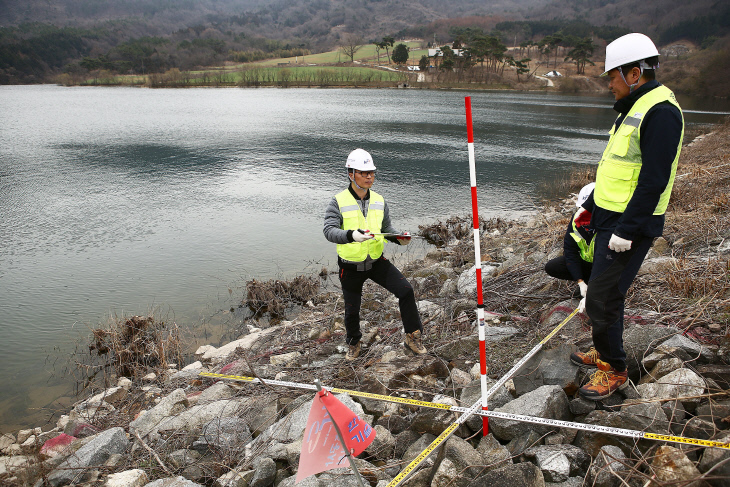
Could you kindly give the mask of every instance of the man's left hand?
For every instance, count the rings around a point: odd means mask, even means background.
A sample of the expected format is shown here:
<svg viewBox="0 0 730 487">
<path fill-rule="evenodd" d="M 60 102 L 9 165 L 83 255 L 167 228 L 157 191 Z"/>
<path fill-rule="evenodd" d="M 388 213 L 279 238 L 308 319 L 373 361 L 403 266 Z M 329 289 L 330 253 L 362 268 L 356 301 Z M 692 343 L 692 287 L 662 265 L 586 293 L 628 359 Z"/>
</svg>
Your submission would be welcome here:
<svg viewBox="0 0 730 487">
<path fill-rule="evenodd" d="M 608 246 L 610 250 L 617 252 L 622 252 L 630 250 L 632 242 L 631 240 L 624 239 L 614 234 L 613 234 L 610 239 Z"/>
<path fill-rule="evenodd" d="M 402 245 L 407 245 L 411 242 L 411 238 L 409 232 L 403 232 L 403 236 L 398 236 L 397 239 L 399 244 Z"/>
</svg>

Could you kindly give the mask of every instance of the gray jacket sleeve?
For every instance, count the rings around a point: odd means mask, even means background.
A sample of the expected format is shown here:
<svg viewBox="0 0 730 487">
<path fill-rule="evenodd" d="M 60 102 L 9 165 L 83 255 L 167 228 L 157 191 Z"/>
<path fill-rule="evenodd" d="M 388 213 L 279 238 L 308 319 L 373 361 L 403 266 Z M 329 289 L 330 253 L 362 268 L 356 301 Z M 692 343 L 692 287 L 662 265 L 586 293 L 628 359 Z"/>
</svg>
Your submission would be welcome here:
<svg viewBox="0 0 730 487">
<path fill-rule="evenodd" d="M 326 239 L 332 243 L 341 244 L 345 244 L 349 243 L 348 236 L 348 232 L 342 229 L 343 219 L 336 198 L 332 198 L 325 211 L 324 224 L 323 232 Z"/>
<path fill-rule="evenodd" d="M 386 201 L 384 205 L 384 211 L 381 232 L 386 233 L 401 233 L 393 227 L 391 221 L 389 213 L 389 207 Z"/>
</svg>

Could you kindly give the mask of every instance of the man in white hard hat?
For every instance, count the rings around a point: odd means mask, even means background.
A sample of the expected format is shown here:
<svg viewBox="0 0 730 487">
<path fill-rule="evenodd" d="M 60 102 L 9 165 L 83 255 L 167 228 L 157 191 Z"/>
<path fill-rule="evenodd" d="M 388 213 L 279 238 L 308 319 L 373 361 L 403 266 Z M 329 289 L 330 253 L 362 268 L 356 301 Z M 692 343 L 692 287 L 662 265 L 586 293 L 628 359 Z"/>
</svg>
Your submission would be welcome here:
<svg viewBox="0 0 730 487">
<path fill-rule="evenodd" d="M 427 352 L 422 342 L 422 325 L 418 311 L 412 286 L 395 266 L 383 256 L 384 240 L 407 246 L 411 239 L 407 233 L 401 233 L 392 226 L 388 206 L 382 196 L 371 190 L 374 181 L 376 169 L 371 155 L 363 149 L 355 149 L 348 156 L 346 166 L 349 182 L 348 188 L 336 195 L 326 209 L 324 221 L 324 235 L 329 241 L 337 244 L 339 275 L 343 293 L 345 308 L 346 341 L 348 345 L 347 360 L 355 360 L 360 354 L 361 349 L 360 310 L 363 285 L 368 278 L 384 287 L 398 298 L 405 334 L 404 345 L 416 354 L 423 354 Z M 397 236 L 384 236 L 383 233 Z"/>
<path fill-rule="evenodd" d="M 616 100 L 614 108 L 619 114 L 610 132 L 610 138 L 598 166 L 594 191 L 582 206 L 592 213 L 591 226 L 596 230 L 593 267 L 585 301 L 585 309 L 591 321 L 594 347 L 587 353 L 573 353 L 570 359 L 575 363 L 599 368 L 579 391 L 581 396 L 590 400 L 601 400 L 628 385 L 626 354 L 623 348 L 623 317 L 625 296 L 655 238 L 661 236 L 679 158 L 684 130 L 683 115 L 674 95 L 670 90 L 656 81 L 655 72 L 659 65 L 657 48 L 644 34 L 634 33 L 620 37 L 606 47 L 605 73 L 609 79 L 609 88 Z"/>
<path fill-rule="evenodd" d="M 547 274 L 558 279 L 573 281 L 578 284 L 578 289 L 581 298 L 585 298 L 592 269 L 594 246 L 594 230 L 590 227 L 591 213 L 582 207 L 592 192 L 596 183 L 589 183 L 580 190 L 576 203 L 577 210 L 573 215 L 564 236 L 563 255 L 550 260 L 545 264 L 545 270 Z M 585 300 L 582 299 L 579 306 L 581 312 L 584 312 Z"/>
</svg>

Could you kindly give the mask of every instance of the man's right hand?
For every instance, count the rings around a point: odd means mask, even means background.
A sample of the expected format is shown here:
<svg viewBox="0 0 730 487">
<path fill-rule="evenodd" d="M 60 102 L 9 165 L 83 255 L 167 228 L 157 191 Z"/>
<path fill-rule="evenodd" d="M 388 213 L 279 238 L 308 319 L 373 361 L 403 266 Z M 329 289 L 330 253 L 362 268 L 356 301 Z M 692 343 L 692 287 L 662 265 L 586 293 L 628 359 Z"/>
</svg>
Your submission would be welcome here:
<svg viewBox="0 0 730 487">
<path fill-rule="evenodd" d="M 367 230 L 358 230 L 360 229 L 353 231 L 352 236 L 354 241 L 357 242 L 363 242 L 370 239 L 374 238 L 374 236 Z"/>
<path fill-rule="evenodd" d="M 581 280 L 582 281 L 578 281 L 578 285 L 581 293 L 581 296 L 585 298 L 587 293 L 588 286 L 585 282 Z"/>
</svg>

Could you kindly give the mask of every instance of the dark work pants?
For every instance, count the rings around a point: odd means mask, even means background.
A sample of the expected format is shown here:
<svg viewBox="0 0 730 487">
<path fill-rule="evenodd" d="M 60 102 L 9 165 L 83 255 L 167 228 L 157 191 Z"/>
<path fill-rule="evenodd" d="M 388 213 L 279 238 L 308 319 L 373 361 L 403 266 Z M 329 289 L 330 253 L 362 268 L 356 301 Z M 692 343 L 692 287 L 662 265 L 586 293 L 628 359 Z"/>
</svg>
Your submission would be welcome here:
<svg viewBox="0 0 730 487">
<path fill-rule="evenodd" d="M 599 353 L 602 360 L 609 363 L 617 371 L 626 371 L 626 354 L 623 348 L 624 312 L 624 304 L 626 293 L 637 274 L 645 257 L 653 243 L 653 239 L 644 237 L 633 240 L 629 251 L 618 253 L 609 249 L 608 244 L 612 235 L 612 231 L 597 231 L 593 267 L 586 297 L 586 311 L 591 321 L 594 346 Z"/>
<path fill-rule="evenodd" d="M 564 280 L 575 281 L 571 273 L 570 273 L 566 264 L 565 256 L 559 256 L 559 257 L 552 259 L 545 264 L 545 272 L 552 277 Z M 589 282 L 590 277 L 592 270 L 593 264 L 580 259 L 580 263 L 584 282 Z"/>
<path fill-rule="evenodd" d="M 415 299 L 413 288 L 399 270 L 389 261 L 382 257 L 375 262 L 369 271 L 359 271 L 340 268 L 340 279 L 345 305 L 345 313 L 346 341 L 348 345 L 358 344 L 362 336 L 360 328 L 360 311 L 363 286 L 366 280 L 370 279 L 394 294 L 399 300 L 399 305 L 405 332 L 411 333 L 417 330 L 423 330 Z"/>
</svg>

